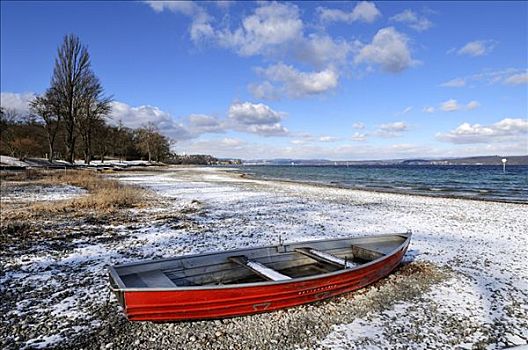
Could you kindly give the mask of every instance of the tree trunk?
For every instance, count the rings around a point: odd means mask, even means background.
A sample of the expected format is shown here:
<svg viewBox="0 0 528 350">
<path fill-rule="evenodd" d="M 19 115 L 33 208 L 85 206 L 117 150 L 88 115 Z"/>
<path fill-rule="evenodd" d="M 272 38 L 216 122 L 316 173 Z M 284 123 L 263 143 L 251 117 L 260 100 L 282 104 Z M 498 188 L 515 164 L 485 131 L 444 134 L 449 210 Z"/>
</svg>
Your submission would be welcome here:
<svg viewBox="0 0 528 350">
<path fill-rule="evenodd" d="M 83 146 L 84 159 L 84 163 L 86 164 L 90 164 L 90 153 L 88 143 L 85 135 L 83 138 L 84 148 Z"/>
<path fill-rule="evenodd" d="M 71 164 L 73 165 L 74 164 L 75 152 L 75 137 L 68 136 L 67 139 L 67 146 L 66 144 L 67 152 L 67 161 Z"/>
<path fill-rule="evenodd" d="M 49 129 L 47 129 L 48 135 L 48 142 L 49 152 L 48 159 L 50 163 L 53 161 L 54 145 L 54 135 L 53 137 Z"/>
<path fill-rule="evenodd" d="M 86 140 L 87 160 L 87 164 L 91 164 L 90 163 L 92 159 L 92 155 L 91 136 L 91 130 L 90 127 L 87 131 Z"/>
<path fill-rule="evenodd" d="M 67 159 L 66 159 L 69 163 L 74 164 L 75 152 L 75 148 L 76 138 L 74 134 L 75 132 L 73 129 L 73 125 L 67 127 L 66 147 L 67 153 Z"/>
<path fill-rule="evenodd" d="M 49 142 L 49 154 L 48 159 L 51 164 L 53 161 L 53 153 L 54 151 L 52 142 Z"/>
</svg>

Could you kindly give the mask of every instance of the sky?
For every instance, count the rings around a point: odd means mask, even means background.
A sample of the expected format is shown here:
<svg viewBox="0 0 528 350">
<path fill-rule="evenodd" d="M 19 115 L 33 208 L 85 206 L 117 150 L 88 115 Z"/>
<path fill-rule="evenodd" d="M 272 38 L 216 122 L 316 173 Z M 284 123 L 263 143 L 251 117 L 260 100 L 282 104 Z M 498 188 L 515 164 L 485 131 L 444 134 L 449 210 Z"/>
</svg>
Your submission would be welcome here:
<svg viewBox="0 0 528 350">
<path fill-rule="evenodd" d="M 48 89 L 57 50 L 66 34 L 75 33 L 90 52 L 93 70 L 114 102 L 109 121 L 136 128 L 151 122 L 174 141 L 174 152 L 190 154 L 199 153 L 228 158 L 259 159 L 280 158 L 350 160 L 497 155 L 507 156 L 528 154 L 528 2 L 233 2 L 229 1 L 195 2 L 55 2 L 1 1 L 1 106 L 26 112 L 29 100 Z"/>
</svg>

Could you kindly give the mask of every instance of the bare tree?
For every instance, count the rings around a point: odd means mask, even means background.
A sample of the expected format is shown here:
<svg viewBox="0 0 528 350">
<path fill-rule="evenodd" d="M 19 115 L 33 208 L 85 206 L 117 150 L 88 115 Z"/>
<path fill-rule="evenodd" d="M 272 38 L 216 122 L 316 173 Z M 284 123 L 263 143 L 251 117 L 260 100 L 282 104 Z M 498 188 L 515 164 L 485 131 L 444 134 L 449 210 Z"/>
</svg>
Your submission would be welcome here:
<svg viewBox="0 0 528 350">
<path fill-rule="evenodd" d="M 137 147 L 140 152 L 148 155 L 148 161 L 150 162 L 154 159 L 159 162 L 170 156 L 170 151 L 171 141 L 166 137 L 161 134 L 154 124 L 150 122 L 144 127 L 136 130 L 137 140 Z"/>
<path fill-rule="evenodd" d="M 0 153 L 8 154 L 23 160 L 29 156 L 35 156 L 43 154 L 45 151 L 42 146 L 45 144 L 45 134 L 43 126 L 37 121 L 35 117 L 30 115 L 21 113 L 13 109 L 4 109 L 2 108 L 0 112 Z"/>
<path fill-rule="evenodd" d="M 153 145 L 152 150 L 155 160 L 158 162 L 162 161 L 170 155 L 170 152 L 171 140 L 164 136 L 159 133 L 155 133 L 153 136 Z"/>
<path fill-rule="evenodd" d="M 50 88 L 60 106 L 60 116 L 64 124 L 66 135 L 65 144 L 67 151 L 67 161 L 73 164 L 75 153 L 75 145 L 77 137 L 76 124 L 84 104 L 83 94 L 88 90 L 88 86 L 92 83 L 93 75 L 91 68 L 90 58 L 87 49 L 81 43 L 77 36 L 70 34 L 65 37 L 63 43 L 58 50 L 58 55 L 56 59 Z"/>
<path fill-rule="evenodd" d="M 13 109 L 4 109 L 2 106 L 0 109 L 0 149 L 14 156 L 14 151 L 12 146 L 12 142 L 14 137 L 13 127 L 19 117 L 17 111 Z"/>
<path fill-rule="evenodd" d="M 130 139 L 131 139 L 132 131 L 124 126 L 123 122 L 119 119 L 118 125 L 112 129 L 112 138 L 113 142 L 112 147 L 114 155 L 118 155 L 120 162 L 126 160 L 126 156 L 128 148 L 130 148 L 134 146 Z"/>
<path fill-rule="evenodd" d="M 137 146 L 139 150 L 143 153 L 148 155 L 148 161 L 151 162 L 153 153 L 155 148 L 156 136 L 158 133 L 156 126 L 150 121 L 146 126 L 141 128 L 137 130 L 137 137 L 138 141 Z"/>
<path fill-rule="evenodd" d="M 100 124 L 104 125 L 104 117 L 108 115 L 111 109 L 111 98 L 103 96 L 103 89 L 97 77 L 93 75 L 87 85 L 83 87 L 85 90 L 82 95 L 82 107 L 77 119 L 77 128 L 82 141 L 85 164 L 90 164 L 93 156 L 92 143 L 95 131 Z"/>
<path fill-rule="evenodd" d="M 36 97 L 30 104 L 30 111 L 43 119 L 47 135 L 48 145 L 49 150 L 48 159 L 51 163 L 53 161 L 55 150 L 55 142 L 60 126 L 61 117 L 60 105 L 56 97 L 51 90 L 47 90 L 44 95 Z"/>
</svg>

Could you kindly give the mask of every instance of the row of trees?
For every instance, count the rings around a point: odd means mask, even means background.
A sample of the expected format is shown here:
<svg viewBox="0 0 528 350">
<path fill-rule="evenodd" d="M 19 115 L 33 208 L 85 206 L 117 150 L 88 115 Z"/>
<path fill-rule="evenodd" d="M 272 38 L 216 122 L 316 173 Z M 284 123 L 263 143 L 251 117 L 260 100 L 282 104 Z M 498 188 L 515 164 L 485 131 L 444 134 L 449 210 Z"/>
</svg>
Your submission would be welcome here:
<svg viewBox="0 0 528 350">
<path fill-rule="evenodd" d="M 50 162 L 58 155 L 72 164 L 77 156 L 82 156 L 88 165 L 96 154 L 102 159 L 109 155 L 125 158 L 141 156 L 153 160 L 161 161 L 170 155 L 170 141 L 159 133 L 152 124 L 140 129 L 132 130 L 119 125 L 113 127 L 106 122 L 111 109 L 112 98 L 104 95 L 104 90 L 100 81 L 92 70 L 89 53 L 76 35 L 67 35 L 59 48 L 49 88 L 41 95 L 36 97 L 30 104 L 30 114 L 21 116 L 14 111 L 1 110 L 2 132 L 0 146 L 0 150 L 17 157 L 40 156 L 44 154 L 42 145 L 47 144 L 47 154 Z"/>
<path fill-rule="evenodd" d="M 87 163 L 96 158 L 102 160 L 109 157 L 120 160 L 143 159 L 151 161 L 165 161 L 173 158 L 170 148 L 170 140 L 163 136 L 151 125 L 137 129 L 127 128 L 120 123 L 113 125 L 106 123 L 97 123 L 90 131 L 91 146 L 87 152 L 85 141 L 77 142 L 74 151 L 75 158 L 89 154 L 90 160 L 84 159 Z M 39 117 L 32 114 L 22 114 L 16 111 L 1 109 L 0 114 L 0 153 L 21 159 L 33 157 L 46 157 L 50 160 L 57 159 L 67 159 L 70 149 L 66 147 L 68 136 L 66 128 L 58 126 L 56 131 L 51 135 L 45 122 Z M 50 137 L 53 143 L 52 153 L 50 156 Z"/>
</svg>

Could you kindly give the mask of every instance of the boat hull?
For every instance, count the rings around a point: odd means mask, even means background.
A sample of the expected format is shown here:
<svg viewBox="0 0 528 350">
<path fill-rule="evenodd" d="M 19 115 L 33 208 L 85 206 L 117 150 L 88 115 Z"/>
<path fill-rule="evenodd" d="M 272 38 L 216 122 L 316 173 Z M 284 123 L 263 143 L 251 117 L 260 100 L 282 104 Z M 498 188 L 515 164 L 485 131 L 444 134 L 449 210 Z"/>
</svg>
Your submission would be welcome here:
<svg viewBox="0 0 528 350">
<path fill-rule="evenodd" d="M 215 319 L 247 315 L 281 309 L 318 301 L 362 288 L 388 275 L 400 264 L 409 245 L 409 239 L 391 254 L 356 269 L 344 270 L 337 273 L 322 275 L 317 278 L 275 282 L 263 285 L 239 285 L 198 288 L 200 287 L 169 290 L 130 290 L 118 291 L 119 297 L 129 320 L 140 321 L 173 321 Z"/>
</svg>

